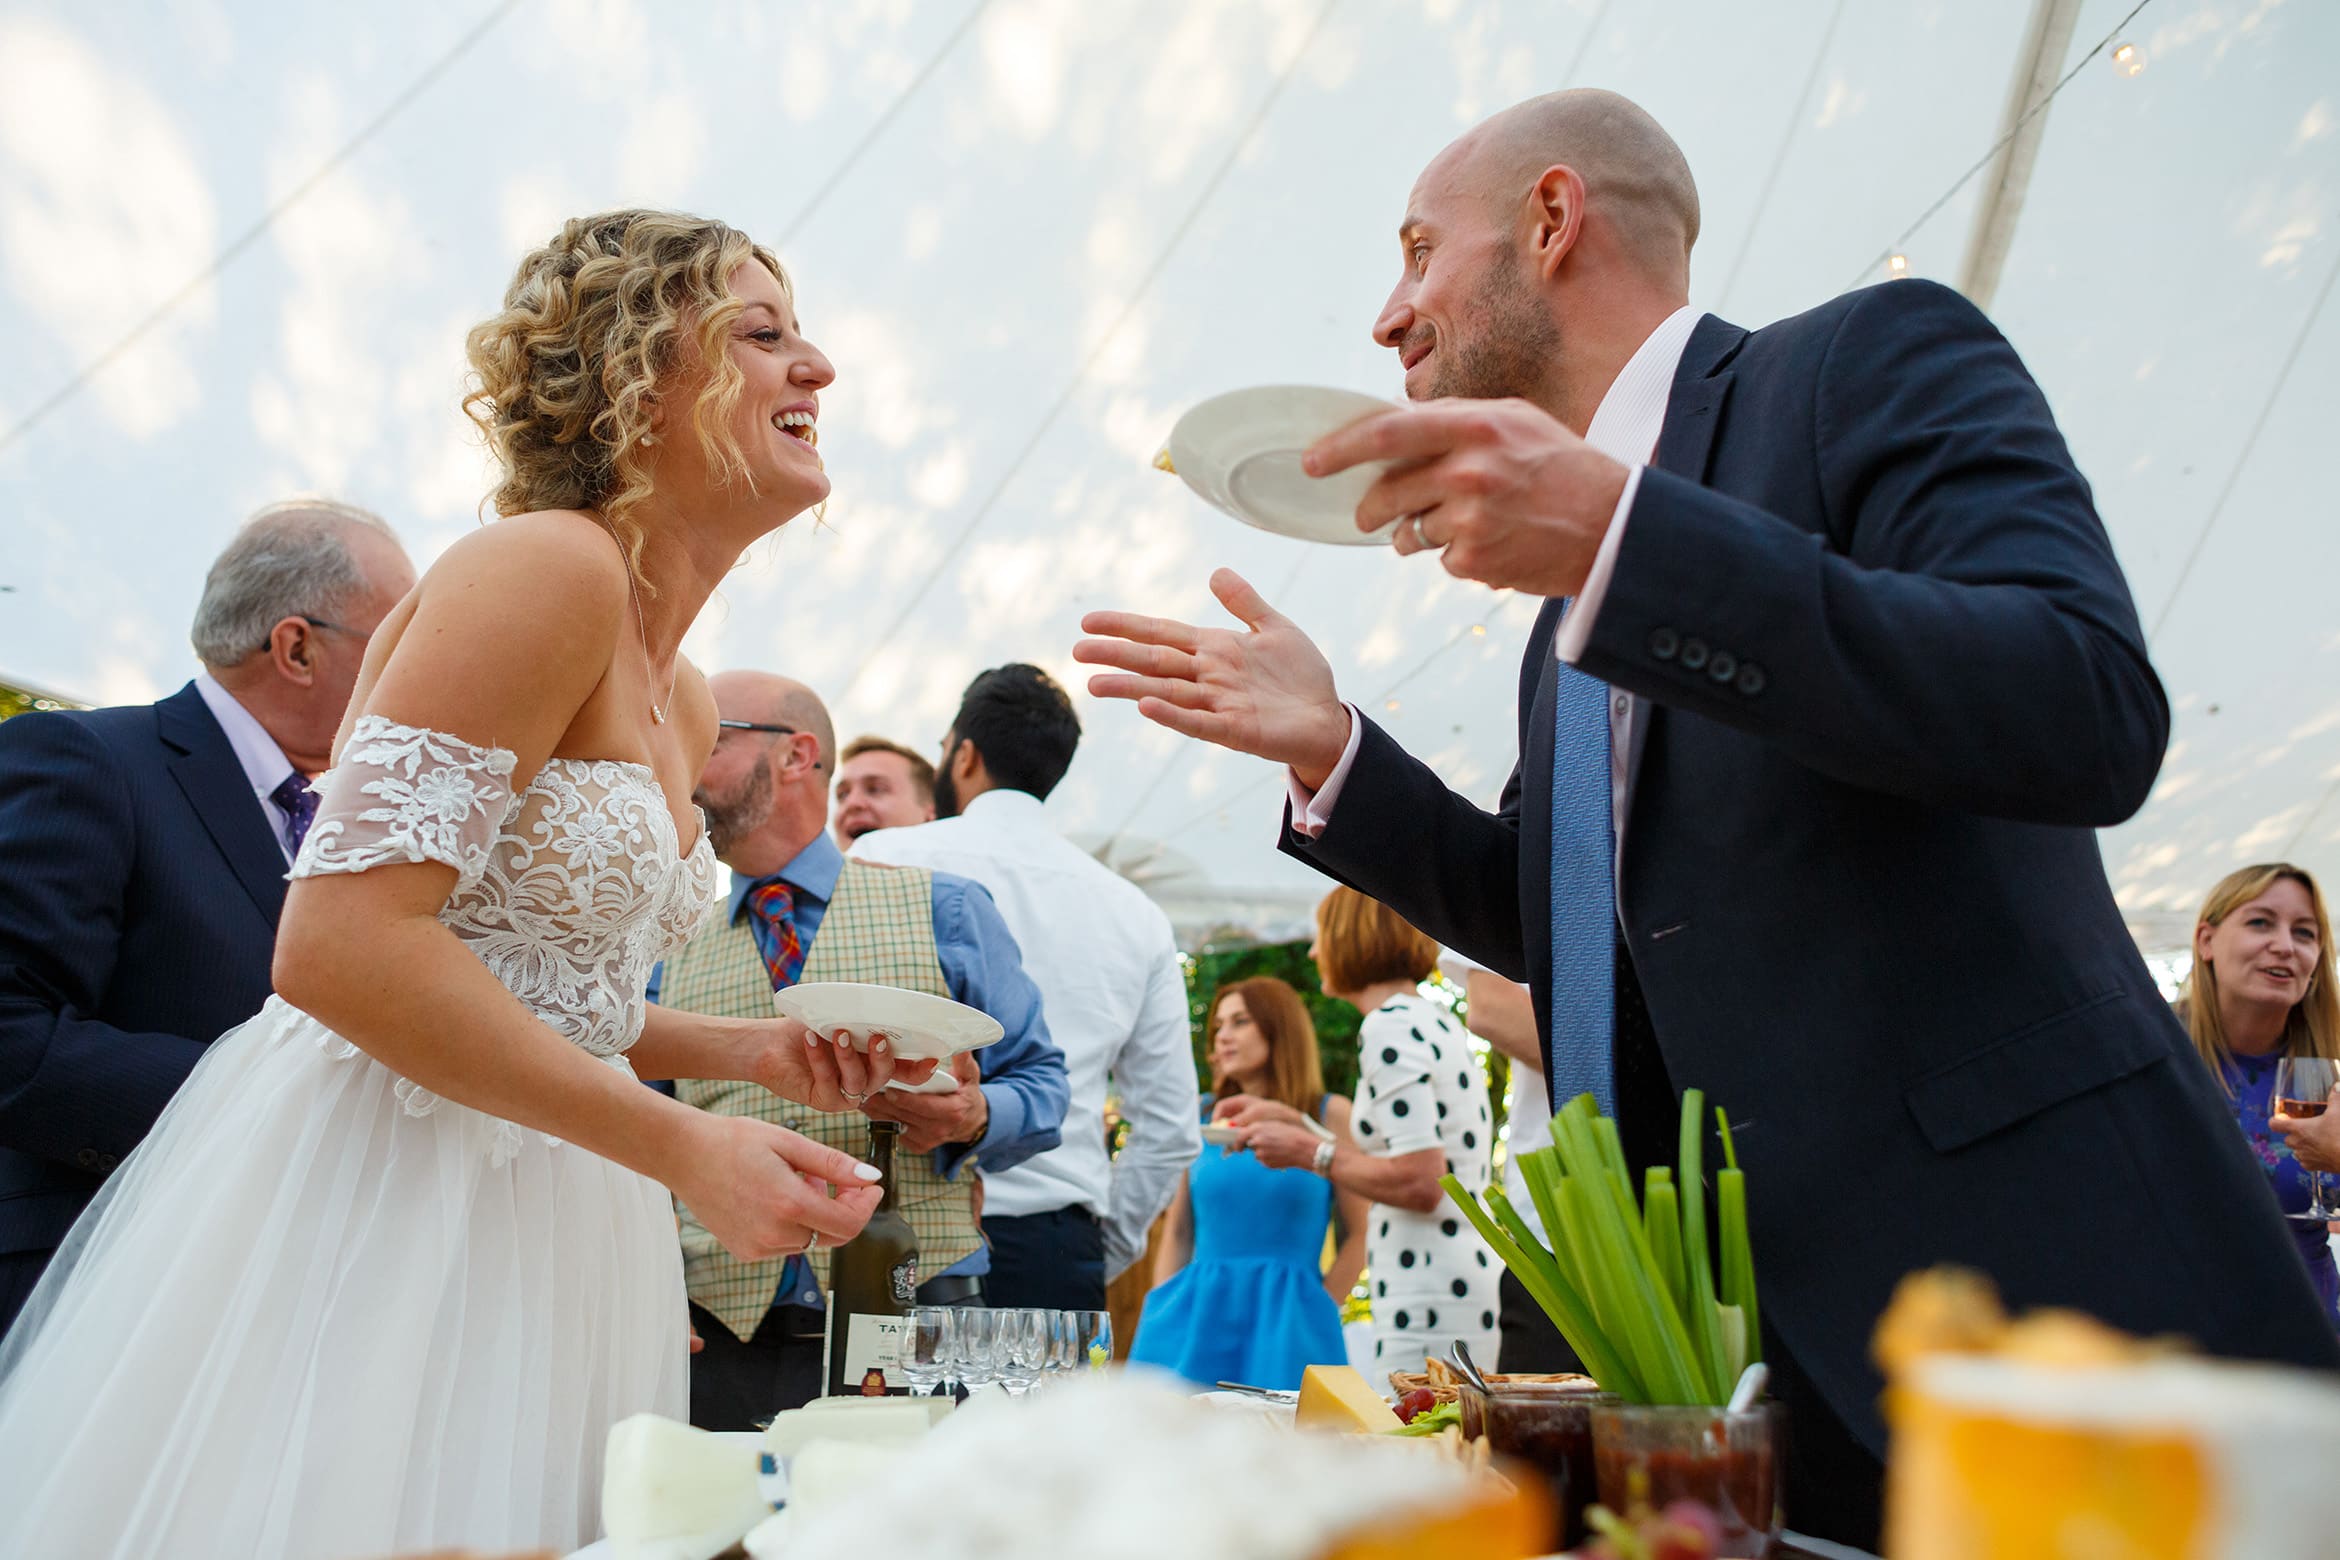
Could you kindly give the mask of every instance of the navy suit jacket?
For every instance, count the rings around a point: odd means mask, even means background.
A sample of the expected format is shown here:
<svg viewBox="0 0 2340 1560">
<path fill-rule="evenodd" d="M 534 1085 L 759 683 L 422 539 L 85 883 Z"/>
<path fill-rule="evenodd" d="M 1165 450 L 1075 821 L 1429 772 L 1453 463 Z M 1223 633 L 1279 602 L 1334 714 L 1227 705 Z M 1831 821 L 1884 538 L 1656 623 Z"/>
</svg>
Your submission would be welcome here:
<svg viewBox="0 0 2340 1560">
<path fill-rule="evenodd" d="M 255 1014 L 270 993 L 270 960 L 287 870 L 275 833 L 222 729 L 192 684 L 154 705 L 23 715 L 0 724 L 0 1255 L 52 1252 L 113 1166 L 141 1140 L 212 1040 Z"/>
<path fill-rule="evenodd" d="M 1948 288 L 1908 279 L 1861 291 L 1753 333 L 1706 316 L 1691 334 L 1581 668 L 1638 700 L 1620 870 L 1619 923 L 1671 1081 L 1729 1109 L 1745 1169 L 1764 1316 L 1857 1436 L 1883 1450 L 1869 1334 L 1901 1275 L 1943 1261 L 1982 1269 L 2016 1306 L 2073 1304 L 2130 1329 L 2187 1334 L 2212 1351 L 2340 1367 L 2340 1350 L 2229 1110 L 2160 998 L 2115 905 L 2092 830 L 2128 818 L 2148 796 L 2167 740 L 2168 708 L 2107 535 L 2038 388 L 1985 316 Z M 1492 815 L 1457 795 L 1371 723 L 1328 826 L 1315 842 L 1286 831 L 1284 849 L 1395 908 L 1431 935 L 1532 986 L 1547 1040 L 1552 977 L 1548 899 L 1556 603 L 1531 633 L 1519 686 L 1520 763 Z"/>
</svg>

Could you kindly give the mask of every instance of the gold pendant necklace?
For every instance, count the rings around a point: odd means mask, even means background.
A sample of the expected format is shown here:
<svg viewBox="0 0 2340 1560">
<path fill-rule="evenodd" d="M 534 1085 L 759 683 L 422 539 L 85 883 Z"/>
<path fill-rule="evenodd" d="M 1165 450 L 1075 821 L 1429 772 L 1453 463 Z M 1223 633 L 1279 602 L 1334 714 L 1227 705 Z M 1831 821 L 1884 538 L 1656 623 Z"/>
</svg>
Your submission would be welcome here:
<svg viewBox="0 0 2340 1560">
<path fill-rule="evenodd" d="M 646 622 L 641 603 L 638 585 L 630 560 L 627 565 L 630 592 L 637 619 L 638 634 L 645 654 L 646 686 L 655 670 L 647 638 Z M 669 707 L 679 679 L 679 649 L 676 664 L 671 674 L 664 706 Z M 660 701 L 652 698 L 650 706 L 654 724 L 664 724 L 666 717 Z"/>
</svg>

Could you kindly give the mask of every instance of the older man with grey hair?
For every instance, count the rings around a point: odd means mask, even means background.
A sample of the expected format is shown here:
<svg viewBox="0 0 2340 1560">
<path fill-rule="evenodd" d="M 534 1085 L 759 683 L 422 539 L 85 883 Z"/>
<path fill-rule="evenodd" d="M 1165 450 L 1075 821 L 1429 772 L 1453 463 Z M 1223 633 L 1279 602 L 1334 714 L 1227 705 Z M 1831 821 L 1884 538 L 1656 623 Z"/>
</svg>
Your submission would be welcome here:
<svg viewBox="0 0 2340 1560">
<path fill-rule="evenodd" d="M 315 810 L 309 779 L 326 766 L 371 634 L 415 583 L 414 569 L 388 526 L 370 512 L 307 498 L 270 506 L 245 522 L 208 572 L 191 635 L 202 670 L 186 687 L 153 705 L 27 714 L 0 724 L 0 1328 L 15 1316 L 66 1233 L 113 1167 L 137 1145 L 213 1039 L 251 1016 L 268 996 L 270 960 L 286 870 Z"/>
</svg>

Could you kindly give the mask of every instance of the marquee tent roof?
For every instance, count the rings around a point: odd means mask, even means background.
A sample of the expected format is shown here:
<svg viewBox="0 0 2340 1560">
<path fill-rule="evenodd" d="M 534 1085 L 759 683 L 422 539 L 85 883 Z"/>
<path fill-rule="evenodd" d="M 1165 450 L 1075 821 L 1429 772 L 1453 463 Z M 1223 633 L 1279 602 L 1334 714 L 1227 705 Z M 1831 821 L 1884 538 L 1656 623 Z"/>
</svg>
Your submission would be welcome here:
<svg viewBox="0 0 2340 1560">
<path fill-rule="evenodd" d="M 713 212 L 775 243 L 796 276 L 805 326 L 841 369 L 821 426 L 836 498 L 747 561 L 689 641 L 702 665 L 784 668 L 830 696 L 841 728 L 933 743 L 975 670 L 1029 658 L 1069 680 L 1078 615 L 1101 604 L 1208 617 L 1207 573 L 1232 564 L 1322 640 L 1347 692 L 1465 790 L 1491 800 L 1511 763 L 1513 672 L 1532 609 L 1378 550 L 1320 550 L 1239 528 L 1146 464 L 1181 409 L 1223 388 L 1297 380 L 1397 394 L 1393 360 L 1366 335 L 1399 261 L 1393 230 L 1419 166 L 1477 117 L 1563 83 L 1613 86 L 1645 103 L 1682 141 L 1704 193 L 1693 301 L 1755 325 L 1906 267 L 1956 283 L 1992 192 L 2006 259 L 1990 307 L 2048 392 L 2113 532 L 2177 713 L 2165 775 L 2145 813 L 2103 840 L 2120 901 L 2149 946 L 2178 941 L 2203 888 L 2234 864 L 2283 853 L 2340 876 L 2340 541 L 2324 444 L 2340 419 L 2340 95 L 2340 9 L 2297 0 L 2152 0 L 2123 28 L 2132 1 L 1564 0 L 837 0 L 657 7 L 644 0 L 430 0 L 393 10 L 168 0 L 95 8 L 22 0 L 0 11 L 0 587 L 0 665 L 93 700 L 152 699 L 192 670 L 183 632 L 204 568 L 242 514 L 289 491 L 321 490 L 382 511 L 426 560 L 472 524 L 487 477 L 457 412 L 464 327 L 492 309 L 518 255 L 570 213 L 641 203 Z M 1279 783 L 1264 765 L 1194 747 L 1077 692 L 1089 737 L 1052 809 L 1152 878 L 1188 928 L 1289 929 L 1319 884 L 1271 850 Z M 2028 178 L 1962 177 L 1995 143 L 2035 52 L 2042 82 L 2079 67 L 2042 121 Z M 2090 49 L 2116 36 L 2143 56 L 2135 76 Z"/>
</svg>

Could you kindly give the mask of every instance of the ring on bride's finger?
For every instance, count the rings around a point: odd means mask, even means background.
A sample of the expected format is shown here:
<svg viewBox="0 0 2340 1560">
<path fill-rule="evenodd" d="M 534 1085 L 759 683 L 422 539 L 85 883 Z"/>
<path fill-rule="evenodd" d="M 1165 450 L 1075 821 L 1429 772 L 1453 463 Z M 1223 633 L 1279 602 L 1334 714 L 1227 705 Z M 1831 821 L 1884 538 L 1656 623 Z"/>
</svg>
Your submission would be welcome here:
<svg viewBox="0 0 2340 1560">
<path fill-rule="evenodd" d="M 1432 546 L 1426 535 L 1424 528 L 1424 516 L 1420 511 L 1405 517 L 1411 529 L 1411 539 L 1415 548 L 1426 550 Z"/>
</svg>

